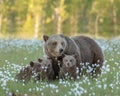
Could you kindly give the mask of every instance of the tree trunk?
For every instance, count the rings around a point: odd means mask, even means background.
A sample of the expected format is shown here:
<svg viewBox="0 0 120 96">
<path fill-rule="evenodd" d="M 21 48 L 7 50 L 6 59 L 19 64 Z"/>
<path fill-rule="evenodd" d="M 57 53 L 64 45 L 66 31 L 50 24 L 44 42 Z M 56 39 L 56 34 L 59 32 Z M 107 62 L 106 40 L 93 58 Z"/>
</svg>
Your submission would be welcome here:
<svg viewBox="0 0 120 96">
<path fill-rule="evenodd" d="M 0 0 L 0 33 L 2 33 L 2 0 Z"/>
<path fill-rule="evenodd" d="M 14 0 L 11 0 L 10 3 L 10 9 L 8 14 L 9 24 L 8 31 L 10 34 L 16 31 L 16 27 L 15 16 L 14 14 L 16 14 L 16 10 L 15 12 L 12 8 L 13 7 L 15 3 Z"/>
<path fill-rule="evenodd" d="M 64 5 L 65 1 L 66 0 L 59 0 L 59 6 L 55 8 L 54 9 L 54 15 L 53 13 L 55 23 L 56 27 L 55 25 L 55 30 L 57 33 L 58 34 L 62 33 L 62 24 L 64 21 L 66 17 L 65 18 L 66 13 L 65 8 L 65 3 Z"/>
<path fill-rule="evenodd" d="M 86 27 L 85 29 L 86 23 L 86 9 L 84 9 L 82 19 L 82 29 L 81 29 L 83 33 L 86 32 Z"/>
<path fill-rule="evenodd" d="M 40 22 L 39 18 L 39 14 L 36 14 L 35 21 L 35 33 L 34 37 L 37 38 L 38 38 L 39 30 L 39 20 Z"/>
<path fill-rule="evenodd" d="M 2 33 L 2 14 L 0 12 L 0 33 Z"/>
<path fill-rule="evenodd" d="M 60 15 L 60 14 L 59 10 L 60 12 L 59 8 L 55 8 L 54 12 L 54 16 L 55 28 L 55 32 L 57 32 L 57 34 L 60 34 L 62 30 L 61 31 L 62 19 Z"/>
<path fill-rule="evenodd" d="M 58 18 L 58 25 L 57 32 L 59 35 L 62 31 L 62 21 L 60 15 Z"/>
<path fill-rule="evenodd" d="M 88 24 L 88 30 L 89 34 L 93 36 L 94 34 L 94 28 L 93 30 L 94 26 L 92 22 L 94 21 L 93 20 L 93 16 L 91 15 L 89 15 Z"/>
<path fill-rule="evenodd" d="M 77 13 L 75 16 L 71 16 L 70 21 L 71 28 L 70 26 L 71 32 L 70 31 L 71 35 L 77 35 L 78 29 L 78 25 L 77 27 L 78 22 Z"/>
<path fill-rule="evenodd" d="M 113 30 L 114 34 L 117 35 L 117 15 L 116 11 L 114 7 L 114 0 L 110 0 L 111 4 L 111 16 L 112 20 Z"/>
<path fill-rule="evenodd" d="M 113 18 L 114 30 L 115 35 L 117 35 L 117 19 L 116 12 L 117 11 L 113 10 Z"/>
<path fill-rule="evenodd" d="M 99 19 L 99 15 L 97 14 L 95 21 L 95 38 L 97 38 L 99 34 L 98 32 L 99 30 L 98 29 Z"/>
</svg>

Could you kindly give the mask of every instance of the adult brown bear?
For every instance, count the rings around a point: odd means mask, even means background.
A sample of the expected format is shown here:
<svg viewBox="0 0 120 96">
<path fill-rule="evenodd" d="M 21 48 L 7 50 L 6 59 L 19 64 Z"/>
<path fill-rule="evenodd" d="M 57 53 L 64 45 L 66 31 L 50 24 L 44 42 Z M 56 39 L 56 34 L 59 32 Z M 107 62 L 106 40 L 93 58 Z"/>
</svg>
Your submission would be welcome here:
<svg viewBox="0 0 120 96">
<path fill-rule="evenodd" d="M 76 64 L 79 69 L 80 69 L 80 73 L 82 74 L 82 69 L 88 65 L 92 68 L 92 71 L 90 73 L 100 74 L 101 72 L 101 68 L 103 64 L 104 58 L 102 51 L 99 45 L 92 39 L 88 37 L 84 36 L 78 36 L 72 37 L 68 37 L 62 34 L 57 34 L 50 36 L 50 37 L 46 35 L 43 36 L 44 42 L 45 40 L 44 49 L 45 53 L 49 59 L 50 58 L 51 58 L 53 62 L 53 68 L 55 73 L 55 77 L 58 76 L 59 71 L 59 67 L 57 62 L 55 58 L 57 58 L 61 56 L 63 55 L 61 54 L 65 54 L 70 55 L 76 54 L 76 59 L 77 63 Z"/>
</svg>

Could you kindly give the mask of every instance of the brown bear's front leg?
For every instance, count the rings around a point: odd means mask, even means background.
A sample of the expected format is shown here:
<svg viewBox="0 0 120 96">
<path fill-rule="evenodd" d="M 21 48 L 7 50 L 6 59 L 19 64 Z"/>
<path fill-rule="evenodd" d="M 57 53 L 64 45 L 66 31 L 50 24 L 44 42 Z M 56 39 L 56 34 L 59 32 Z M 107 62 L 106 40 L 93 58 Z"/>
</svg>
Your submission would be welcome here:
<svg viewBox="0 0 120 96">
<path fill-rule="evenodd" d="M 52 65 L 54 72 L 53 80 L 54 79 L 58 79 L 59 75 L 60 67 L 59 69 L 58 61 L 56 59 L 52 59 Z"/>
</svg>

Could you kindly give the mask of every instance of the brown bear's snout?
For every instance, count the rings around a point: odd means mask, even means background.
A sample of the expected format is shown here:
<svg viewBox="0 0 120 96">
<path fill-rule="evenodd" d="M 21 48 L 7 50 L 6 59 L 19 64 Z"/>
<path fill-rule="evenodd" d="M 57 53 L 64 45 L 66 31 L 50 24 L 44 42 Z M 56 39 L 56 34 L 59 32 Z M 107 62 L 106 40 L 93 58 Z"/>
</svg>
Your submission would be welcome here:
<svg viewBox="0 0 120 96">
<path fill-rule="evenodd" d="M 59 52 L 62 53 L 63 51 L 62 47 L 60 50 L 59 48 Z"/>
</svg>

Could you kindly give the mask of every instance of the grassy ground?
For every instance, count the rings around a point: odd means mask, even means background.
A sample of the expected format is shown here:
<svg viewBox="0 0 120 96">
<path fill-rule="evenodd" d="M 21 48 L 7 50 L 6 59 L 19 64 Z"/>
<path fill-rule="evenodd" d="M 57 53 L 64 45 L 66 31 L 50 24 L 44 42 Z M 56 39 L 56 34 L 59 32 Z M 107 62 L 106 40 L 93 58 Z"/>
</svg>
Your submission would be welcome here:
<svg viewBox="0 0 120 96">
<path fill-rule="evenodd" d="M 37 60 L 39 58 L 43 58 L 43 43 L 38 40 L 19 40 L 15 39 L 11 40 L 2 40 L 1 38 L 0 43 L 0 96 L 13 96 L 10 94 L 14 93 L 18 95 L 16 96 L 119 96 L 120 92 L 120 45 L 120 39 L 104 40 L 98 40 L 98 42 L 102 48 L 103 51 L 105 55 L 105 62 L 102 71 L 102 75 L 94 80 L 90 79 L 88 76 L 84 76 L 79 79 L 80 80 L 72 81 L 60 81 L 62 80 L 51 82 L 52 83 L 40 82 L 34 83 L 31 81 L 25 84 L 25 83 L 18 81 L 14 79 L 15 75 L 17 74 L 21 67 L 27 65 L 31 61 Z"/>
</svg>

